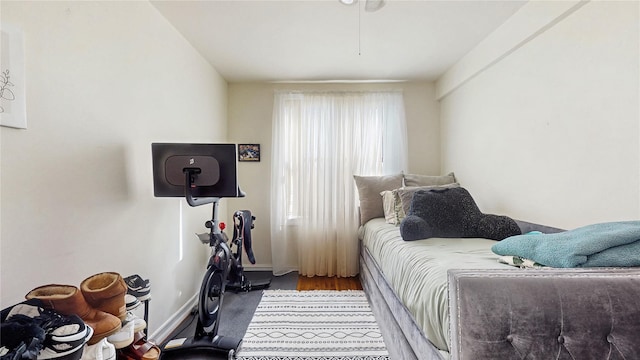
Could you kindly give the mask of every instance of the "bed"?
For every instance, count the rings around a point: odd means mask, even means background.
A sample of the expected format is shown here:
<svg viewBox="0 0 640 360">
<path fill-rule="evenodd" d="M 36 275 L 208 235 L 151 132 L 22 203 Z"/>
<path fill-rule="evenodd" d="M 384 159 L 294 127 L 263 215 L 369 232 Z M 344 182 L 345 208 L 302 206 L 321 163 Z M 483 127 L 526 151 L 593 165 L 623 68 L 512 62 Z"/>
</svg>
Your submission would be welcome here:
<svg viewBox="0 0 640 360">
<path fill-rule="evenodd" d="M 640 267 L 619 268 L 523 269 L 498 262 L 492 247 L 498 241 L 477 237 L 445 238 L 433 237 L 411 241 L 404 240 L 397 222 L 393 224 L 383 211 L 378 213 L 377 207 L 386 205 L 380 202 L 374 204 L 375 212 L 366 216 L 358 234 L 360 241 L 360 277 L 384 336 L 391 359 L 621 359 L 640 359 Z M 520 232 L 540 231 L 546 233 L 556 233 L 562 230 L 516 220 Z M 397 188 L 397 178 L 391 183 L 369 187 L 374 194 Z M 360 182 L 361 211 L 367 212 L 373 207 L 362 200 L 366 197 Z"/>
<path fill-rule="evenodd" d="M 484 239 L 449 239 L 437 238 L 407 242 L 402 239 L 398 227 L 385 222 L 383 218 L 369 220 L 359 231 L 361 240 L 360 277 L 384 336 L 392 359 L 634 359 L 640 359 L 640 272 L 637 268 L 619 269 L 519 269 L 497 262 L 490 248 L 496 241 Z M 527 223 L 518 222 L 526 230 L 558 231 Z"/>
</svg>

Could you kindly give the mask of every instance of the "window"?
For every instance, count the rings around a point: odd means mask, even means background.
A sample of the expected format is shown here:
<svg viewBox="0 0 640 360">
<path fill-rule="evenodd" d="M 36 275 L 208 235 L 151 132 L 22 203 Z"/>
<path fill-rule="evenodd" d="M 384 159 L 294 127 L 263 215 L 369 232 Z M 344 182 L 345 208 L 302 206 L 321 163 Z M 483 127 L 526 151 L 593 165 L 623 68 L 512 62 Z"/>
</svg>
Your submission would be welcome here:
<svg viewBox="0 0 640 360">
<path fill-rule="evenodd" d="M 275 95 L 273 126 L 272 197 L 272 251 L 275 274 L 297 269 L 302 275 L 351 276 L 357 274 L 357 258 L 358 198 L 352 175 L 376 175 L 397 173 L 405 169 L 407 155 L 406 132 L 402 91 L 386 92 L 280 92 Z M 282 271 L 278 271 L 279 258 L 285 253 L 289 254 L 287 259 L 280 259 L 286 264 Z"/>
</svg>

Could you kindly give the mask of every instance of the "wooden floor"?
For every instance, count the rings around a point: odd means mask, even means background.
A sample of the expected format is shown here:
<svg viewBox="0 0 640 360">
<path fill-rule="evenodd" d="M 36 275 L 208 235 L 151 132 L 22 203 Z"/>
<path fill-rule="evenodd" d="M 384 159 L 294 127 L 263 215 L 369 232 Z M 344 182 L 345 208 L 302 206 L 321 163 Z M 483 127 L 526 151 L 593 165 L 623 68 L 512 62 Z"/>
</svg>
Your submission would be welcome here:
<svg viewBox="0 0 640 360">
<path fill-rule="evenodd" d="M 314 277 L 298 276 L 297 289 L 298 291 L 319 290 L 362 290 L 362 286 L 358 277 L 341 278 L 337 277 L 320 277 L 316 276 Z"/>
</svg>

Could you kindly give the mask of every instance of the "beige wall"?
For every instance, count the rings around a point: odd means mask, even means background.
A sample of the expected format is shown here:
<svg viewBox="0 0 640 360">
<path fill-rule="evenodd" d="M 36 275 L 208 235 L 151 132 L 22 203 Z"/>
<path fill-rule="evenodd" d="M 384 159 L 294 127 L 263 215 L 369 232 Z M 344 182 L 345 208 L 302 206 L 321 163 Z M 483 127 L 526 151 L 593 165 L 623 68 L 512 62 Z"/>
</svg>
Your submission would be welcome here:
<svg viewBox="0 0 640 360">
<path fill-rule="evenodd" d="M 572 228 L 595 222 L 636 219 L 640 218 L 639 31 L 639 2 L 605 2 L 593 1 L 560 8 L 553 2 L 533 2 L 526 5 L 488 39 L 440 79 L 439 90 L 456 88 L 441 99 L 442 145 L 443 171 L 454 170 L 462 184 L 468 188 L 483 211 L 506 214 L 516 218 L 567 228 Z M 485 55 L 500 47 L 495 44 L 509 45 L 488 60 Z M 522 31 L 534 18 L 549 20 Z M 520 40 L 513 41 L 513 34 L 520 34 Z M 464 80 L 457 77 L 462 73 L 468 74 Z"/>
<path fill-rule="evenodd" d="M 79 285 L 83 279 L 98 272 L 115 271 L 124 275 L 139 274 L 152 280 L 152 297 L 149 326 L 152 335 L 198 291 L 208 251 L 193 234 L 206 230 L 202 224 L 210 215 L 210 208 L 191 208 L 181 199 L 154 198 L 152 186 L 151 142 L 217 142 L 226 139 L 226 83 L 219 75 L 152 6 L 145 2 L 21 2 L 1 1 L 2 23 L 9 23 L 24 31 L 25 48 L 28 130 L 1 128 L 1 304 L 3 308 L 24 299 L 24 295 L 36 286 L 52 283 Z"/>
<path fill-rule="evenodd" d="M 255 269 L 271 268 L 270 231 L 270 219 L 269 214 L 270 198 L 271 128 L 274 90 L 298 90 L 302 89 L 325 90 L 367 90 L 402 89 L 404 94 L 409 146 L 409 172 L 424 174 L 440 174 L 439 116 L 434 83 L 419 83 L 350 84 L 291 84 L 235 83 L 229 84 L 229 140 L 238 143 L 259 143 L 261 147 L 261 161 L 257 163 L 239 162 L 239 173 L 241 185 L 248 195 L 243 199 L 225 199 L 230 212 L 240 209 L 250 209 L 257 217 L 253 234 L 253 246 L 257 261 Z M 245 261 L 246 268 L 250 270 L 252 266 Z"/>
</svg>

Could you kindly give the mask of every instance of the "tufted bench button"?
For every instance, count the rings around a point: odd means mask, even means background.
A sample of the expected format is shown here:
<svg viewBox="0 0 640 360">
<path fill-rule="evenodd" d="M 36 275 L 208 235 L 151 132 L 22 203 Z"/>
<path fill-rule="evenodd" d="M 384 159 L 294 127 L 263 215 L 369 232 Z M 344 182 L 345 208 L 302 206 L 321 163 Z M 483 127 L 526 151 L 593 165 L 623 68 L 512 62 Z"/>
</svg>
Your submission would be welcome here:
<svg viewBox="0 0 640 360">
<path fill-rule="evenodd" d="M 565 340 L 563 336 L 561 335 L 559 335 L 557 340 L 559 344 L 564 344 Z"/>
<path fill-rule="evenodd" d="M 609 333 L 606 337 L 606 340 L 610 343 L 614 343 L 614 337 L 610 334 Z"/>
<path fill-rule="evenodd" d="M 512 336 L 511 334 L 507 336 L 506 339 L 508 342 L 512 343 L 514 339 L 513 334 Z"/>
</svg>

